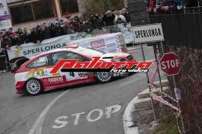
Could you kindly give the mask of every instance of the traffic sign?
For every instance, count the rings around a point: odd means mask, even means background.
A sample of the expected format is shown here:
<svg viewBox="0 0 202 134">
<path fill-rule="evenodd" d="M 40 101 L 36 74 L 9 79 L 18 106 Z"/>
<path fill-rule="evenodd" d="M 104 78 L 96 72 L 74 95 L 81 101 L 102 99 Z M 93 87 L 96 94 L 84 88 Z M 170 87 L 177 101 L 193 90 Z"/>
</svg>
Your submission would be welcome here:
<svg viewBox="0 0 202 134">
<path fill-rule="evenodd" d="M 157 42 L 161 42 L 164 41 L 164 35 L 162 25 L 161 23 L 158 23 L 154 24 L 143 25 L 132 27 L 132 30 L 134 34 L 135 38 L 135 42 L 136 44 L 145 43 Z"/>
<path fill-rule="evenodd" d="M 178 57 L 175 53 L 171 52 L 167 53 L 165 53 L 162 57 L 160 61 L 161 68 L 163 72 L 165 72 L 168 76 L 172 76 L 177 75 L 180 71 L 180 61 Z"/>
</svg>

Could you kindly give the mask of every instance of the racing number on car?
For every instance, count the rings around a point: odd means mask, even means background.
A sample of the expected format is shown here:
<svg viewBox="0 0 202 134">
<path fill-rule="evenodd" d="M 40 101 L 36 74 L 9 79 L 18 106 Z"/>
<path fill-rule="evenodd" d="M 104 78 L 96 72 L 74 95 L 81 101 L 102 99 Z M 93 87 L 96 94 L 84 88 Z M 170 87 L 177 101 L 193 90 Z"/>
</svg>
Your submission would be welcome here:
<svg viewBox="0 0 202 134">
<path fill-rule="evenodd" d="M 81 75 L 81 73 L 77 72 L 63 72 L 67 80 L 71 81 L 74 80 L 78 80 L 87 79 L 88 77 L 88 75 Z"/>
<path fill-rule="evenodd" d="M 76 73 L 74 72 L 66 72 L 64 73 L 66 78 L 66 79 L 72 81 L 70 80 L 75 80 L 79 78 L 76 78 Z"/>
</svg>

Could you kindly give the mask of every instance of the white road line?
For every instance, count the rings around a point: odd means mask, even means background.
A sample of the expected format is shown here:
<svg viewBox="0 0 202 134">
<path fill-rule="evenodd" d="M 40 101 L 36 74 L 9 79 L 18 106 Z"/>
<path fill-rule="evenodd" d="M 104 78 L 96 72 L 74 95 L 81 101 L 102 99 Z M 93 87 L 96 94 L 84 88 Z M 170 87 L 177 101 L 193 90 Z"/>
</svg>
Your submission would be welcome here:
<svg viewBox="0 0 202 134">
<path fill-rule="evenodd" d="M 28 134 L 41 134 L 42 130 L 42 126 L 46 116 L 48 112 L 55 103 L 62 97 L 67 93 L 70 91 L 68 90 L 64 92 L 59 95 L 53 100 L 49 103 L 41 113 L 40 115 L 35 122 L 30 130 Z"/>
</svg>

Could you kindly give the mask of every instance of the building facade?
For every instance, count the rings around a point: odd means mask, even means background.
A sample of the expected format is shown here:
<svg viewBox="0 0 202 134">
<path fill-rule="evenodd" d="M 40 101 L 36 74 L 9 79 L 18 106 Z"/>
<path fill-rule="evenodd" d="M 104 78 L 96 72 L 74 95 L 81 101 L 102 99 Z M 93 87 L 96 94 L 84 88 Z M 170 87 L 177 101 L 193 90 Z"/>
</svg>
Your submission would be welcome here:
<svg viewBox="0 0 202 134">
<path fill-rule="evenodd" d="M 28 22 L 36 21 L 46 19 L 58 17 L 69 15 L 75 13 L 83 12 L 82 9 L 83 8 L 81 4 L 80 6 L 79 4 L 81 0 L 7 0 L 9 9 L 12 17 L 12 22 L 14 25 L 17 24 L 21 23 Z"/>
<path fill-rule="evenodd" d="M 28 22 L 33 22 L 48 19 L 58 17 L 67 16 L 76 13 L 81 13 L 81 14 L 85 13 L 87 9 L 86 5 L 88 4 L 87 0 L 7 0 L 8 6 L 11 14 L 12 20 L 13 25 L 20 24 Z M 123 0 L 126 7 L 127 3 L 127 0 Z M 112 1 L 110 0 L 105 0 L 108 1 Z"/>
</svg>

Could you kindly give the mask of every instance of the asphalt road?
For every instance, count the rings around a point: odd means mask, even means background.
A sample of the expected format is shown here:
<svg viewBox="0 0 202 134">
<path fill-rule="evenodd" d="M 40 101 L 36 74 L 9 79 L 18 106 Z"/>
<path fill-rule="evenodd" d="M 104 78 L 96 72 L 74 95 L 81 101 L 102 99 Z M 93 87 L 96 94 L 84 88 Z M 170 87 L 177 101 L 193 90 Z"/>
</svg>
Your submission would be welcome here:
<svg viewBox="0 0 202 134">
<path fill-rule="evenodd" d="M 20 96 L 15 94 L 14 80 L 13 75 L 9 73 L 1 73 L 0 78 L 0 134 L 110 134 L 114 133 L 119 134 L 123 134 L 123 130 L 122 117 L 124 110 L 129 101 L 139 92 L 147 87 L 146 80 L 146 75 L 143 73 L 136 74 L 129 77 L 124 78 L 112 81 L 112 82 L 104 84 L 93 84 L 60 90 L 42 94 L 34 97 L 30 96 Z M 146 47 L 146 51 L 147 59 L 153 59 L 153 52 L 151 48 Z M 139 47 L 136 51 L 136 56 L 140 55 L 140 51 Z M 136 58 L 141 59 L 140 56 Z"/>
</svg>

